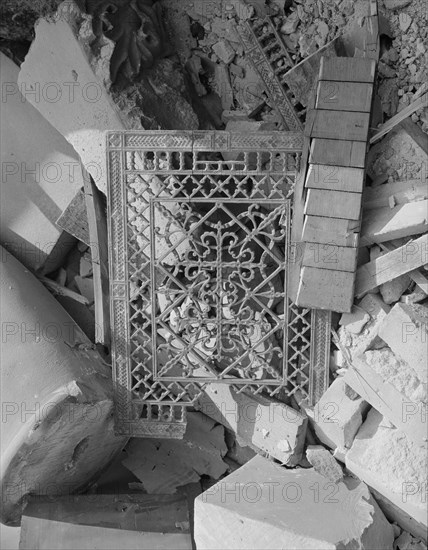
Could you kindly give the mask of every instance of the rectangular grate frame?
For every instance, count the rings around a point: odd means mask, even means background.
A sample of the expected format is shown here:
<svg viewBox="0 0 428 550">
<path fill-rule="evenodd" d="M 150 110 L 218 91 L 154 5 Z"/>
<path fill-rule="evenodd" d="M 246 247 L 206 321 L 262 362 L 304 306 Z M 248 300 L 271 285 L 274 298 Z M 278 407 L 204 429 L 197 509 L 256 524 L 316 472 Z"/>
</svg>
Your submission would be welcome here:
<svg viewBox="0 0 428 550">
<path fill-rule="evenodd" d="M 113 376 L 116 396 L 115 421 L 117 433 L 145 437 L 182 437 L 185 429 L 185 411 L 198 397 L 207 383 L 231 384 L 238 390 L 280 397 L 300 391 L 310 402 L 325 383 L 325 365 L 312 359 L 321 352 L 311 342 L 312 311 L 292 305 L 287 295 L 287 269 L 290 239 L 291 200 L 296 170 L 304 141 L 300 132 L 266 132 L 243 134 L 218 131 L 127 131 L 110 133 L 107 138 L 109 183 L 108 187 Z"/>
</svg>

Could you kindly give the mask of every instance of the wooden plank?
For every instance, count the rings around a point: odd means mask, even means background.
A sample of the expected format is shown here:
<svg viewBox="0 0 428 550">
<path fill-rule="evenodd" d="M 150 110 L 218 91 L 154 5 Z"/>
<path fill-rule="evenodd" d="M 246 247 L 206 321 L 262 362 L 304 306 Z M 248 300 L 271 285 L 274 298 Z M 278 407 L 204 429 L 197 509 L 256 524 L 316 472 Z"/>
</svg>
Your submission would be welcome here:
<svg viewBox="0 0 428 550">
<path fill-rule="evenodd" d="M 95 319 L 95 341 L 109 347 L 110 343 L 110 312 L 109 289 L 108 252 L 108 236 L 107 231 L 106 208 L 104 204 L 104 197 L 98 189 L 89 174 L 82 165 L 86 206 L 87 220 L 90 238 L 91 256 L 93 272 L 94 297 Z"/>
<path fill-rule="evenodd" d="M 309 162 L 315 164 L 322 164 L 338 166 L 364 168 L 365 164 L 366 148 L 366 143 L 358 141 L 345 141 L 316 138 L 312 140 L 310 154 Z"/>
<path fill-rule="evenodd" d="M 357 112 L 326 110 L 313 110 L 307 113 L 307 119 L 305 127 L 305 134 L 313 138 L 320 138 L 366 142 L 368 135 L 370 114 Z"/>
<path fill-rule="evenodd" d="M 363 217 L 361 229 L 360 246 L 365 246 L 377 243 L 381 243 L 395 239 L 411 236 L 423 233 L 428 230 L 428 200 L 424 200 L 400 205 L 393 208 L 386 207 L 369 210 Z"/>
<path fill-rule="evenodd" d="M 364 211 L 370 210 L 376 208 L 387 207 L 391 205 L 391 201 L 395 205 L 399 205 L 428 198 L 428 182 L 422 184 L 421 180 L 414 179 L 410 180 L 387 183 L 374 187 L 365 187 L 363 194 L 363 207 Z"/>
<path fill-rule="evenodd" d="M 70 298 L 81 304 L 88 305 L 90 304 L 89 300 L 84 296 L 70 289 L 59 284 L 45 276 L 41 276 L 37 275 L 37 278 L 55 295 L 65 296 Z"/>
<path fill-rule="evenodd" d="M 423 131 L 419 125 L 413 122 L 410 118 L 407 118 L 398 124 L 402 127 L 418 145 L 422 149 L 427 156 L 428 154 L 428 138 L 427 134 Z"/>
<path fill-rule="evenodd" d="M 327 189 L 341 191 L 346 191 L 360 193 L 363 191 L 365 176 L 365 171 L 361 168 L 330 166 L 323 164 L 310 164 L 308 171 L 305 184 L 306 188 Z"/>
<path fill-rule="evenodd" d="M 364 57 L 369 58 L 378 63 L 380 51 L 379 32 L 379 21 L 377 15 L 372 15 L 364 18 L 363 27 L 365 31 L 363 48 L 364 52 Z"/>
<path fill-rule="evenodd" d="M 408 273 L 410 277 L 425 294 L 428 294 L 428 278 L 425 271 L 424 274 L 419 268 Z M 384 250 L 389 251 L 389 252 L 395 250 L 395 248 L 402 245 L 395 242 L 387 243 L 383 243 L 379 246 Z"/>
<path fill-rule="evenodd" d="M 373 90 L 373 85 L 370 83 L 329 81 L 320 81 L 318 85 L 316 105 L 316 109 L 326 109 L 338 111 L 357 111 L 369 113 L 371 109 Z"/>
<path fill-rule="evenodd" d="M 428 294 L 428 278 L 421 270 L 417 269 L 410 272 L 409 273 L 410 277 L 425 294 Z"/>
<path fill-rule="evenodd" d="M 289 273 L 289 296 L 292 301 L 296 300 L 300 276 L 301 263 L 303 255 L 299 253 L 299 249 L 304 247 L 302 240 L 302 234 L 304 218 L 304 204 L 306 196 L 305 182 L 306 174 L 308 167 L 308 161 L 310 145 L 310 139 L 304 135 L 304 140 L 302 154 L 299 169 L 296 175 L 296 179 L 293 198 L 293 215 L 291 227 L 291 253 L 294 257 L 290 266 Z M 308 107 L 313 109 L 315 102 L 315 88 L 311 88 L 308 98 Z"/>
<path fill-rule="evenodd" d="M 303 267 L 302 269 L 296 304 L 299 306 L 320 309 L 325 309 L 340 312 L 349 312 L 352 306 L 354 297 L 353 293 L 355 274 L 349 272 L 328 270 L 311 267 Z"/>
<path fill-rule="evenodd" d="M 357 247 L 360 227 L 360 222 L 337 218 L 330 218 L 315 216 L 306 216 L 305 218 L 302 236 L 303 240 L 307 243 L 317 243 L 334 244 L 338 246 L 353 247 Z"/>
<path fill-rule="evenodd" d="M 356 248 L 344 247 L 331 243 L 327 244 L 317 243 L 306 243 L 302 265 L 305 266 L 336 271 L 355 272 L 357 264 L 358 251 Z"/>
<path fill-rule="evenodd" d="M 378 128 L 370 140 L 370 144 L 374 143 L 380 139 L 392 129 L 397 125 L 410 116 L 416 111 L 423 107 L 428 107 L 428 93 L 425 93 L 399 112 Z"/>
<path fill-rule="evenodd" d="M 319 80 L 346 82 L 361 82 L 374 83 L 376 64 L 374 60 L 363 58 L 358 58 L 338 57 L 336 58 L 322 58 L 320 65 L 320 75 Z"/>
<path fill-rule="evenodd" d="M 356 288 L 355 293 L 358 298 L 362 296 L 372 289 L 399 276 L 419 268 L 428 261 L 428 233 L 423 236 L 379 257 L 372 261 L 358 268 L 356 278 Z"/>
<path fill-rule="evenodd" d="M 183 494 L 168 495 L 130 494 L 116 494 L 79 495 L 57 496 L 53 499 L 45 496 L 32 496 L 26 508 L 25 515 L 38 518 L 82 525 L 117 528 L 126 530 L 145 531 L 171 533 L 190 532 L 185 523 L 189 521 L 187 497 Z"/>
<path fill-rule="evenodd" d="M 359 220 L 360 216 L 362 196 L 358 193 L 353 193 L 337 191 L 333 191 L 320 189 L 309 189 L 307 196 L 304 213 L 307 215 L 322 216 L 330 218 L 341 218 L 351 220 Z"/>
<path fill-rule="evenodd" d="M 168 550 L 172 548 L 179 550 L 192 550 L 191 538 L 189 534 L 142 532 L 120 529 L 82 525 L 77 525 L 38 518 L 23 516 L 21 528 L 20 550 L 115 550 L 119 548 L 129 550 L 150 550 L 155 548 L 159 550 Z"/>
</svg>

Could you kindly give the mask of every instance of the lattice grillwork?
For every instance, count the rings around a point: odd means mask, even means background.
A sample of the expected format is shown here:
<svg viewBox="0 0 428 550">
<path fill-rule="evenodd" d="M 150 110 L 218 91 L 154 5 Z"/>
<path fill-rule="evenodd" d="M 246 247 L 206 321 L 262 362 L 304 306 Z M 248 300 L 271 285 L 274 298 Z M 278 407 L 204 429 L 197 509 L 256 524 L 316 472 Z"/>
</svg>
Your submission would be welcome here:
<svg viewBox="0 0 428 550">
<path fill-rule="evenodd" d="M 114 378 L 117 390 L 116 423 L 119 432 L 150 437 L 181 437 L 185 428 L 185 408 L 196 400 L 208 382 L 231 384 L 240 391 L 265 392 L 269 395 L 292 394 L 299 389 L 309 400 L 318 379 L 311 372 L 311 311 L 293 306 L 287 296 L 287 264 L 290 240 L 290 211 L 295 173 L 302 145 L 302 135 L 298 133 L 272 132 L 247 135 L 224 132 L 162 132 L 116 132 L 108 136 L 110 246 Z"/>
</svg>

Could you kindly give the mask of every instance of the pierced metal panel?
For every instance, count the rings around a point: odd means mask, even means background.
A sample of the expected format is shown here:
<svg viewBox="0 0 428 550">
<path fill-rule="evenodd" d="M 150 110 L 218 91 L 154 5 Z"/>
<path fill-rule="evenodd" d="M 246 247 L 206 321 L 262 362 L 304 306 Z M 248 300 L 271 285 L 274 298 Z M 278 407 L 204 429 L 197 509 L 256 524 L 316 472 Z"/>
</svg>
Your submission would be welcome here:
<svg viewBox="0 0 428 550">
<path fill-rule="evenodd" d="M 282 40 L 270 18 L 266 17 L 262 20 L 258 19 L 246 21 L 235 26 L 236 31 L 254 68 L 257 72 L 264 84 L 266 92 L 270 99 L 271 107 L 275 109 L 282 119 L 286 129 L 293 130 L 303 130 L 304 123 L 305 109 L 298 105 L 298 101 L 286 82 L 286 76 L 288 72 L 294 65 L 293 61 Z"/>
<path fill-rule="evenodd" d="M 212 382 L 232 385 L 239 391 L 264 392 L 268 395 L 290 395 L 299 389 L 310 402 L 314 383 L 311 377 L 311 311 L 291 305 L 287 295 L 287 266 L 290 238 L 290 210 L 295 174 L 303 141 L 301 133 L 283 132 L 240 134 L 225 132 L 132 131 L 108 134 L 110 273 L 114 380 L 116 387 L 116 426 L 119 433 L 149 437 L 182 437 L 185 429 L 185 409 L 198 398 L 206 384 Z"/>
</svg>

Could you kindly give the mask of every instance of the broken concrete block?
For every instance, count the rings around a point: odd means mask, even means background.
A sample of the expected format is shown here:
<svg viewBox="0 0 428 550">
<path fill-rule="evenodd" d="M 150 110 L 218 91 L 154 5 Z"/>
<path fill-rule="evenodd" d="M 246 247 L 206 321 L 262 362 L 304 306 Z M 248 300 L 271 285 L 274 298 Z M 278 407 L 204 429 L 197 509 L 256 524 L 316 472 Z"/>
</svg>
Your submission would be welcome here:
<svg viewBox="0 0 428 550">
<path fill-rule="evenodd" d="M 409 364 L 422 382 L 427 383 L 427 356 L 428 334 L 428 308 L 418 304 L 409 304 L 397 303 L 383 321 L 379 329 L 379 335 L 399 357 Z"/>
<path fill-rule="evenodd" d="M 123 463 L 134 475 L 140 479 L 145 490 L 151 494 L 173 494 L 179 486 L 199 481 L 201 475 L 207 475 L 217 480 L 229 467 L 223 460 L 228 450 L 225 442 L 223 426 L 218 425 L 210 418 L 198 412 L 187 414 L 187 428 L 183 439 L 179 440 L 171 439 L 133 439 L 126 449 L 128 456 Z"/>
<path fill-rule="evenodd" d="M 376 294 L 368 294 L 359 302 L 358 306 L 370 315 L 370 320 L 364 326 L 360 333 L 356 334 L 347 330 L 346 326 L 341 326 L 338 331 L 339 339 L 342 346 L 346 349 L 351 361 L 376 343 L 379 327 L 383 320 L 390 311 L 390 306 L 384 303 L 381 297 Z"/>
<path fill-rule="evenodd" d="M 343 479 L 343 472 L 339 464 L 328 450 L 324 447 L 320 445 L 309 445 L 306 451 L 306 457 L 311 465 L 314 467 L 315 471 L 321 474 L 325 478 L 329 479 L 331 482 L 336 483 Z"/>
<path fill-rule="evenodd" d="M 350 313 L 343 313 L 339 322 L 340 325 L 346 327 L 347 331 L 353 334 L 360 334 L 362 330 L 367 323 L 370 319 L 370 315 L 366 311 L 360 307 L 353 305 Z"/>
<path fill-rule="evenodd" d="M 42 270 L 46 273 L 59 268 L 75 240 L 62 232 L 55 222 L 62 212 L 69 204 L 83 183 L 79 158 L 69 143 L 50 125 L 21 93 L 17 82 L 19 69 L 7 56 L 0 52 L 0 82 L 2 91 L 1 114 L 1 158 L 2 174 L 0 186 L 1 202 L 0 228 L 2 245 L 32 271 Z"/>
<path fill-rule="evenodd" d="M 369 350 L 359 358 L 355 358 L 344 378 L 347 384 L 353 388 L 358 394 L 383 415 L 396 427 L 402 429 L 415 445 L 426 448 L 427 444 L 427 388 L 417 377 L 411 367 L 401 360 L 388 348 L 378 350 Z"/>
<path fill-rule="evenodd" d="M 347 478 L 337 484 L 328 481 L 313 469 L 286 469 L 262 457 L 258 456 L 210 488 L 195 499 L 195 540 L 198 550 L 223 548 L 227 540 L 227 548 L 312 549 L 331 549 L 349 547 L 365 549 L 392 549 L 393 530 L 370 494 L 367 486 L 358 480 Z"/>
<path fill-rule="evenodd" d="M 360 429 L 351 448 L 345 456 L 346 467 L 355 475 L 361 479 L 383 496 L 383 500 L 378 502 L 382 508 L 384 500 L 393 506 L 386 506 L 388 513 L 399 525 L 408 530 L 409 523 L 407 516 L 411 516 L 415 521 L 412 533 L 419 537 L 421 532 L 426 538 L 427 522 L 427 483 L 426 479 L 427 459 L 426 449 L 420 448 L 410 441 L 402 430 L 384 424 L 382 415 L 374 409 L 370 409 L 366 420 Z"/>
<path fill-rule="evenodd" d="M 28 494 L 47 494 L 53 497 L 85 488 L 99 474 L 126 442 L 126 438 L 115 436 L 113 421 L 113 390 L 110 371 L 81 330 L 40 282 L 13 257 L 0 247 L 4 260 L 0 262 L 2 319 L 2 358 L 1 381 L 3 415 L 1 433 L 1 468 L 0 483 L 3 499 L 0 519 L 4 524 L 18 525 Z"/>
<path fill-rule="evenodd" d="M 105 131 L 110 130 L 123 130 L 126 126 L 120 115 L 118 110 L 109 97 L 101 80 L 97 78 L 92 69 L 82 46 L 77 39 L 73 27 L 73 21 L 68 22 L 66 14 L 62 13 L 48 20 L 40 19 L 35 27 L 35 38 L 20 70 L 18 81 L 22 94 L 66 139 L 75 149 L 100 190 L 106 194 L 106 140 Z"/>
<path fill-rule="evenodd" d="M 388 305 L 398 301 L 409 286 L 411 282 L 411 278 L 408 274 L 404 274 L 383 284 L 379 286 L 380 293 L 384 301 Z"/>
<path fill-rule="evenodd" d="M 326 445 L 333 449 L 337 447 L 342 450 L 350 448 L 356 433 L 361 425 L 363 420 L 363 416 L 369 407 L 368 403 L 361 398 L 353 395 L 349 396 L 349 390 L 345 381 L 342 377 L 338 377 L 330 386 L 314 408 L 312 412 L 307 411 L 308 416 L 318 438 Z"/>
<path fill-rule="evenodd" d="M 265 397 L 238 393 L 229 385 L 211 383 L 207 387 L 195 406 L 205 414 L 235 433 L 240 444 L 244 446 L 248 446 L 257 451 L 263 451 L 286 465 L 295 465 L 300 461 L 305 441 L 307 422 L 307 416 L 284 404 Z"/>
<path fill-rule="evenodd" d="M 235 56 L 235 50 L 230 44 L 228 40 L 222 40 L 214 44 L 212 48 L 214 52 L 218 57 L 221 61 L 227 65 L 232 62 Z"/>
</svg>

